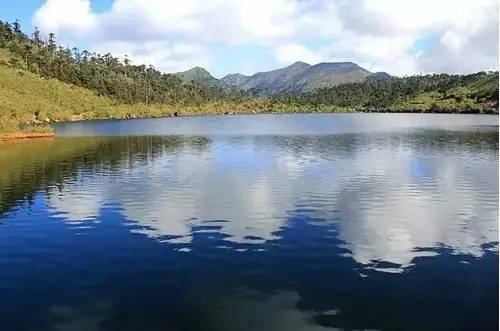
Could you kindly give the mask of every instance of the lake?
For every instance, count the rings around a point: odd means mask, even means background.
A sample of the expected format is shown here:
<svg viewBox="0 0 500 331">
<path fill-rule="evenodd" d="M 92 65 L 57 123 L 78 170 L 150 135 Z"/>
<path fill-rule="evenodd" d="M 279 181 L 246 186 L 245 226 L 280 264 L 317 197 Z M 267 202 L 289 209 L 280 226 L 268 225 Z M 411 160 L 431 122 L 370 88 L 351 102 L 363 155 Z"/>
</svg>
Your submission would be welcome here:
<svg viewBox="0 0 500 331">
<path fill-rule="evenodd" d="M 499 257 L 498 252 L 498 116 L 410 114 L 340 114 L 336 115 L 277 115 L 225 116 L 63 123 L 56 126 L 56 139 L 0 143 L 0 330 L 293 330 L 379 329 L 386 330 L 498 330 Z"/>
</svg>

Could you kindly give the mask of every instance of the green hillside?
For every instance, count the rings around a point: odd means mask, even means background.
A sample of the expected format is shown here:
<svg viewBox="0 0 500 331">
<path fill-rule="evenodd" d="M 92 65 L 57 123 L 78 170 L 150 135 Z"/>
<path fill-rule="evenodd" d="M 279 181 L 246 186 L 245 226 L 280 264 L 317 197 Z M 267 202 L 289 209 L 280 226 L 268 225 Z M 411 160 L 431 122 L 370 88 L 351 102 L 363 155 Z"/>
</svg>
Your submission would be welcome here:
<svg viewBox="0 0 500 331">
<path fill-rule="evenodd" d="M 252 76 L 232 75 L 220 80 L 213 77 L 205 70 L 198 67 L 183 73 L 173 74 L 162 73 L 150 66 L 132 64 L 126 59 L 121 60 L 109 54 L 92 54 L 88 51 L 58 47 L 52 33 L 47 41 L 42 41 L 36 30 L 31 38 L 21 31 L 19 25 L 0 22 L 0 132 L 7 133 L 22 131 L 47 132 L 51 122 L 81 120 L 154 117 L 178 115 L 269 113 L 372 111 L 405 112 L 441 112 L 498 113 L 498 72 L 482 72 L 465 75 L 440 74 L 420 76 L 392 77 L 384 73 L 371 73 L 351 62 L 335 63 L 322 63 L 312 66 L 300 61 L 288 67 L 268 72 L 258 73 Z"/>
<path fill-rule="evenodd" d="M 7 132 L 18 131 L 24 124 L 37 124 L 54 121 L 63 121 L 85 119 L 112 118 L 119 118 L 126 117 L 132 106 L 120 103 L 107 97 L 98 96 L 90 90 L 61 82 L 55 79 L 47 79 L 21 69 L 14 69 L 0 64 L 0 132 Z M 133 113 L 140 113 L 144 107 L 133 106 Z"/>
<path fill-rule="evenodd" d="M 286 98 L 250 99 L 235 101 L 216 100 L 195 105 L 165 104 L 126 103 L 115 98 L 99 96 L 93 91 L 57 80 L 44 78 L 23 69 L 14 69 L 4 63 L 0 65 L 0 132 L 15 132 L 23 129 L 47 130 L 41 124 L 61 121 L 155 117 L 171 116 L 175 114 L 184 115 L 219 114 L 319 112 L 329 112 L 374 109 L 385 111 L 398 111 L 489 112 L 498 111 L 498 73 L 480 75 L 461 86 L 451 88 L 441 92 L 437 89 L 419 92 L 405 96 L 405 91 L 393 98 L 389 91 L 395 88 L 395 83 L 382 85 L 378 84 L 370 90 L 371 94 L 366 94 L 365 84 L 353 85 L 347 84 L 332 88 L 318 90 L 308 94 Z M 4 50 L 0 55 L 4 60 L 10 56 Z"/>
<path fill-rule="evenodd" d="M 0 66 L 0 132 L 14 132 L 24 128 L 33 129 L 33 124 L 37 124 L 36 129 L 41 124 L 62 121 L 150 117 L 170 116 L 177 112 L 181 112 L 185 114 L 194 114 L 198 111 L 210 113 L 210 107 L 214 108 L 212 112 L 216 113 L 218 108 L 207 103 L 204 109 L 194 106 L 176 106 L 164 104 L 147 105 L 143 103 L 126 103 L 117 99 L 104 96 L 98 96 L 95 92 L 85 88 L 65 83 L 55 79 L 47 79 L 22 69 L 14 69 L 4 64 Z M 5 51 L 1 53 L 4 59 L 8 56 Z"/>
<path fill-rule="evenodd" d="M 199 67 L 195 67 L 186 71 L 176 73 L 173 75 L 180 77 L 184 83 L 190 83 L 192 82 L 197 83 L 217 86 L 223 83 L 219 81 L 219 80 L 213 77 L 208 71 L 203 68 Z"/>
<path fill-rule="evenodd" d="M 62 82 L 56 79 L 48 79 L 22 69 L 14 69 L 4 63 L 0 65 L 0 133 L 16 132 L 22 130 L 45 130 L 50 129 L 46 125 L 53 122 L 64 121 L 103 119 L 115 119 L 157 117 L 180 115 L 240 114 L 253 113 L 276 113 L 310 111 L 314 110 L 295 105 L 297 106 L 266 99 L 250 99 L 237 101 L 223 100 L 217 100 L 196 104 L 146 104 L 142 102 L 126 103 L 115 98 L 103 96 L 98 96 L 95 92 L 85 88 Z M 336 108 L 324 107 L 320 111 L 336 111 Z M 9 56 L 7 52 L 2 52 L 3 60 Z"/>
<path fill-rule="evenodd" d="M 303 104 L 324 105 L 343 107 L 353 107 L 360 111 L 393 112 L 436 112 L 459 113 L 498 113 L 498 106 L 499 80 L 498 72 L 481 72 L 467 75 L 453 75 L 443 74 L 401 77 L 393 77 L 387 80 L 359 83 L 350 83 L 326 88 L 322 88 L 295 96 L 296 101 Z"/>
</svg>

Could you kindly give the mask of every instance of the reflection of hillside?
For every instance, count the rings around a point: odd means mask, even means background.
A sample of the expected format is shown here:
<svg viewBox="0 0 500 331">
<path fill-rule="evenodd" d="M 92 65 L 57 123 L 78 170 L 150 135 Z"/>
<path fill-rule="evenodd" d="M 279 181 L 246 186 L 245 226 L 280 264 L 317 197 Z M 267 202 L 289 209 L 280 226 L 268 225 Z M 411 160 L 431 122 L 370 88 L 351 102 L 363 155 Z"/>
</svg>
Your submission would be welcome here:
<svg viewBox="0 0 500 331">
<path fill-rule="evenodd" d="M 87 138 L 85 139 L 72 139 L 56 140 L 52 139 L 14 142 L 2 144 L 0 151 L 0 213 L 8 210 L 13 204 L 22 199 L 31 199 L 34 193 L 46 185 L 51 182 L 57 183 L 61 179 L 71 175 L 79 165 L 82 165 L 82 160 L 83 154 L 95 145 L 95 140 Z"/>
<path fill-rule="evenodd" d="M 104 171 L 114 171 L 123 164 L 130 164 L 139 163 L 163 153 L 171 153 L 185 144 L 192 144 L 202 149 L 209 141 L 203 138 L 195 139 L 188 139 L 180 137 L 135 137 L 103 138 L 86 137 L 82 138 L 62 138 L 31 141 L 10 142 L 0 145 L 0 213 L 6 212 L 20 200 L 30 200 L 36 192 L 49 186 L 59 187 L 62 182 L 74 179 L 77 173 L 87 171 L 92 174 Z"/>
</svg>

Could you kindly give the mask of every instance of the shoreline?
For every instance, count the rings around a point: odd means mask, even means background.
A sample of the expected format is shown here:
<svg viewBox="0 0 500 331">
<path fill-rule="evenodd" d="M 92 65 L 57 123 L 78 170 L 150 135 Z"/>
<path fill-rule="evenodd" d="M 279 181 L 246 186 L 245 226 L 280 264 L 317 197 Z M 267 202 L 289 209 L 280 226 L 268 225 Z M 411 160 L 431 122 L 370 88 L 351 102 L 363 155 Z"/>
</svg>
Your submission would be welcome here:
<svg viewBox="0 0 500 331">
<path fill-rule="evenodd" d="M 401 114 L 412 114 L 419 115 L 423 114 L 434 115 L 479 115 L 500 116 L 498 112 L 487 112 L 482 113 L 472 112 L 421 112 L 409 111 L 405 112 L 377 111 L 349 111 L 327 112 L 248 112 L 242 113 L 238 112 L 222 113 L 212 113 L 208 112 L 204 113 L 202 112 L 197 114 L 189 113 L 184 114 L 180 113 L 177 115 L 170 114 L 163 116 L 126 117 L 110 118 L 96 118 L 61 121 L 54 121 L 49 123 L 54 124 L 78 123 L 98 121 L 123 120 L 160 119 L 174 118 L 191 117 L 203 117 L 226 116 L 248 116 L 271 115 L 330 115 L 339 114 L 343 115 L 348 114 L 392 114 L 396 115 Z"/>
<path fill-rule="evenodd" d="M 0 142 L 7 141 L 12 141 L 29 139 L 33 139 L 50 138 L 55 137 L 55 133 L 53 132 L 44 132 L 40 133 L 34 132 L 13 132 L 9 133 L 0 133 Z"/>
<path fill-rule="evenodd" d="M 49 122 L 49 124 L 59 124 L 97 121 L 120 120 L 154 119 L 190 117 L 201 117 L 224 116 L 241 116 L 276 115 L 322 115 L 345 114 L 410 114 L 449 115 L 500 115 L 500 112 L 438 112 L 440 111 L 434 112 L 423 111 L 419 112 L 415 111 L 373 111 L 362 110 L 358 111 L 337 111 L 333 112 L 323 111 L 295 112 L 230 112 L 220 113 L 214 112 L 184 113 L 180 112 L 176 114 L 168 114 L 161 116 L 154 116 L 121 117 L 99 118 L 77 119 L 72 120 L 54 121 Z"/>
<path fill-rule="evenodd" d="M 325 112 L 243 112 L 215 113 L 207 112 L 202 112 L 197 114 L 193 113 L 186 113 L 182 114 L 181 112 L 164 116 L 125 117 L 117 118 L 87 119 L 83 119 L 63 121 L 51 121 L 49 125 L 54 124 L 76 123 L 100 121 L 127 120 L 156 119 L 178 118 L 185 117 L 202 117 L 225 116 L 244 116 L 267 115 L 323 115 L 346 114 L 413 114 L 454 115 L 490 115 L 497 116 L 500 114 L 493 112 L 483 113 L 461 112 L 416 112 L 412 111 L 404 112 L 376 111 L 366 111 Z M 0 142 L 33 139 L 54 138 L 56 133 L 52 130 L 51 132 L 24 132 L 20 131 L 5 133 L 0 132 Z"/>
</svg>

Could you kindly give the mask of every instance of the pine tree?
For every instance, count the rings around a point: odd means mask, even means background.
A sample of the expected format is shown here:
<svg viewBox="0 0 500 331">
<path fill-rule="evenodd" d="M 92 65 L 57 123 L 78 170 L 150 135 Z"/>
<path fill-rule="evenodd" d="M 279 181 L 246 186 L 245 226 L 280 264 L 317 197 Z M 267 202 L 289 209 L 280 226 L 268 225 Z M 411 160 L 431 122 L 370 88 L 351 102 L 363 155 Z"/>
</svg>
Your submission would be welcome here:
<svg viewBox="0 0 500 331">
<path fill-rule="evenodd" d="M 42 47 L 43 46 L 43 42 L 40 37 L 40 32 L 38 28 L 35 25 L 32 37 L 34 42 L 38 47 Z"/>
<path fill-rule="evenodd" d="M 49 37 L 48 41 L 47 46 L 49 50 L 49 51 L 54 52 L 56 50 L 57 46 L 55 39 L 55 34 L 51 32 L 50 34 L 49 32 Z"/>
<path fill-rule="evenodd" d="M 17 18 L 13 24 L 12 23 L 13 29 L 13 33 L 14 31 L 15 36 L 20 37 L 23 35 L 20 24 Z"/>
</svg>

